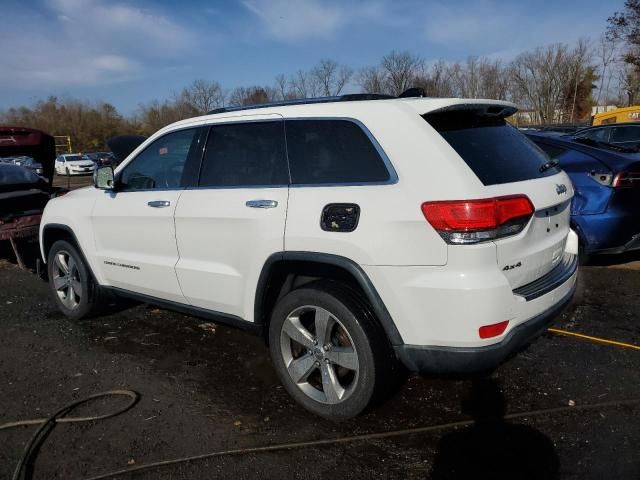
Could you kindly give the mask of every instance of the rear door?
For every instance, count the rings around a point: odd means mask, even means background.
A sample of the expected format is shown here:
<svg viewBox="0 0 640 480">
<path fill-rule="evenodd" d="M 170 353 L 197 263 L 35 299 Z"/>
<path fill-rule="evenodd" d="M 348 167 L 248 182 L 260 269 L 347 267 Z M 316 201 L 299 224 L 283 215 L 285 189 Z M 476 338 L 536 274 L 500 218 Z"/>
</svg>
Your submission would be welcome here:
<svg viewBox="0 0 640 480">
<path fill-rule="evenodd" d="M 535 211 L 527 226 L 519 234 L 495 240 L 498 266 L 514 288 L 530 283 L 553 269 L 562 259 L 570 226 L 570 204 L 574 189 L 567 175 L 558 168 L 549 163 L 550 159 L 545 153 L 524 135 L 501 118 L 478 115 L 470 111 L 450 112 L 443 114 L 431 114 L 424 116 L 454 149 L 484 185 L 481 196 L 485 198 L 524 194 L 530 199 Z"/>
<path fill-rule="evenodd" d="M 252 320 L 255 291 L 262 268 L 269 255 L 283 250 L 283 246 L 289 187 L 289 180 L 284 137 L 284 123 L 278 115 L 244 116 L 228 123 L 211 124 L 204 154 L 198 188 L 184 190 L 175 213 L 176 236 L 180 258 L 176 266 L 177 276 L 187 301 L 194 306 Z"/>
</svg>

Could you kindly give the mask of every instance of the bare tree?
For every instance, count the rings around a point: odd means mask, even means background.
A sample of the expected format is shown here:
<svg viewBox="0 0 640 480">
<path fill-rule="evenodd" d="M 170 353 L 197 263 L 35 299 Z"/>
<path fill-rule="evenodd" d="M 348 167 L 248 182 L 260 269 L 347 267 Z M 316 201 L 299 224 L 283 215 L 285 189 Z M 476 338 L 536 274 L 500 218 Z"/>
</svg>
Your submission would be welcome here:
<svg viewBox="0 0 640 480">
<path fill-rule="evenodd" d="M 415 81 L 424 64 L 423 60 L 420 57 L 412 55 L 408 52 L 399 52 L 393 51 L 382 58 L 381 65 L 385 78 L 385 87 L 386 93 L 393 95 L 399 95 L 406 90 L 414 86 Z"/>
<path fill-rule="evenodd" d="M 417 75 L 414 81 L 415 86 L 423 89 L 427 97 L 450 97 L 454 95 L 455 90 L 452 77 L 453 72 L 451 66 L 447 64 L 441 59 L 435 63 L 430 65 L 425 65 L 421 73 Z"/>
<path fill-rule="evenodd" d="M 297 98 L 312 98 L 318 96 L 319 86 L 316 77 L 309 72 L 301 70 L 298 70 L 292 77 L 290 80 L 290 86 Z"/>
<path fill-rule="evenodd" d="M 596 49 L 596 54 L 600 63 L 600 78 L 596 102 L 596 113 L 600 113 L 597 110 L 603 100 L 607 103 L 606 101 L 610 96 L 611 81 L 614 74 L 614 69 L 618 53 L 618 38 L 602 35 L 600 36 Z"/>
<path fill-rule="evenodd" d="M 273 87 L 252 86 L 250 87 L 239 87 L 233 90 L 229 98 L 229 104 L 233 106 L 242 106 L 270 102 L 277 99 L 278 93 Z"/>
<path fill-rule="evenodd" d="M 325 96 L 332 96 L 339 95 L 351 77 L 353 73 L 352 69 L 344 65 L 340 65 L 333 60 L 323 59 L 320 63 L 311 70 L 310 74 L 313 78 L 319 89 L 319 94 Z"/>
<path fill-rule="evenodd" d="M 359 71 L 356 77 L 356 81 L 363 93 L 376 94 L 381 94 L 386 93 L 385 77 L 383 71 L 377 66 L 364 67 Z"/>
<path fill-rule="evenodd" d="M 278 74 L 275 79 L 275 84 L 276 98 L 280 100 L 287 100 L 296 98 L 296 93 L 292 90 L 291 80 L 288 80 L 284 74 Z"/>
<path fill-rule="evenodd" d="M 510 73 L 516 99 L 534 111 L 535 116 L 534 121 L 544 123 L 551 123 L 557 119 L 556 112 L 561 104 L 565 88 L 566 65 L 567 46 L 562 44 L 555 44 L 544 47 L 539 47 L 534 50 L 520 54 L 511 64 Z"/>
<path fill-rule="evenodd" d="M 224 95 L 222 87 L 218 82 L 200 79 L 195 81 L 189 86 L 184 88 L 179 95 L 179 101 L 183 102 L 190 106 L 199 114 L 203 114 L 218 107 L 224 106 Z"/>
</svg>

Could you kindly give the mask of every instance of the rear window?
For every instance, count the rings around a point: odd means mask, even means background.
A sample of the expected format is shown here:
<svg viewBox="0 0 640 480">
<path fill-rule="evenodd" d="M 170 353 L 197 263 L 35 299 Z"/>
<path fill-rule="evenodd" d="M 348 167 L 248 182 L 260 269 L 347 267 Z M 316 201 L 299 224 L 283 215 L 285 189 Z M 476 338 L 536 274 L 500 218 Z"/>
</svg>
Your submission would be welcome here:
<svg viewBox="0 0 640 480">
<path fill-rule="evenodd" d="M 560 171 L 557 167 L 541 169 L 543 165 L 549 161 L 549 157 L 537 146 L 524 135 L 501 118 L 495 118 L 470 114 L 466 112 L 446 112 L 448 113 L 429 114 L 424 117 L 456 151 L 485 186 L 523 181 L 554 175 Z"/>
<path fill-rule="evenodd" d="M 390 174 L 380 154 L 367 135 L 359 125 L 351 121 L 327 119 L 328 120 L 287 120 L 286 125 L 287 148 L 293 184 L 343 184 L 382 183 L 390 180 Z"/>
</svg>

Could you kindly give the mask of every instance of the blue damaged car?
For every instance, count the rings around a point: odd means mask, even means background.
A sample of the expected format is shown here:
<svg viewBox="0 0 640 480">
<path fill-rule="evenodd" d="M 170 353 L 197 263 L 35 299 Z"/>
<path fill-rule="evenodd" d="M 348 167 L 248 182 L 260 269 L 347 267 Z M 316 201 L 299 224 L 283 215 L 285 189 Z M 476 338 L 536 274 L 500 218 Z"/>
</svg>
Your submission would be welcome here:
<svg viewBox="0 0 640 480">
<path fill-rule="evenodd" d="M 609 253 L 614 254 L 640 249 L 640 151 L 636 148 L 629 148 L 592 139 L 563 135 L 552 135 L 541 132 L 526 132 L 527 136 L 537 144 L 555 162 L 569 175 L 574 185 L 575 194 L 571 207 L 571 223 L 580 240 L 580 250 L 584 259 L 591 254 Z"/>
</svg>

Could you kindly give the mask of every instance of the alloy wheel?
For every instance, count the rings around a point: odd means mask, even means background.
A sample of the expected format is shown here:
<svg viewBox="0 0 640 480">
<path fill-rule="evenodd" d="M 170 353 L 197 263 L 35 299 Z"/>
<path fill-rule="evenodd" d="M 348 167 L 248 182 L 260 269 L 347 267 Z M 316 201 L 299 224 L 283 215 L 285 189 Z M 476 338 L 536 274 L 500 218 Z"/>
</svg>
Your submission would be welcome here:
<svg viewBox="0 0 640 480">
<path fill-rule="evenodd" d="M 68 251 L 61 250 L 54 255 L 53 276 L 52 280 L 54 288 L 61 302 L 67 309 L 72 310 L 78 307 L 83 293 L 78 267 L 76 262 Z"/>
<path fill-rule="evenodd" d="M 286 369 L 294 383 L 308 396 L 323 404 L 337 404 L 347 399 L 353 392 L 357 385 L 359 374 L 359 364 L 354 342 L 343 323 L 326 309 L 316 306 L 302 306 L 294 310 L 286 317 L 281 330 L 280 350 Z"/>
</svg>

